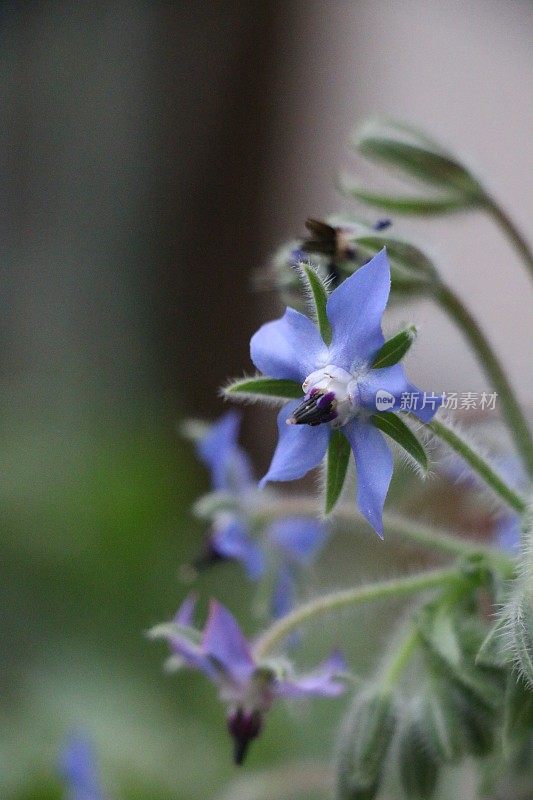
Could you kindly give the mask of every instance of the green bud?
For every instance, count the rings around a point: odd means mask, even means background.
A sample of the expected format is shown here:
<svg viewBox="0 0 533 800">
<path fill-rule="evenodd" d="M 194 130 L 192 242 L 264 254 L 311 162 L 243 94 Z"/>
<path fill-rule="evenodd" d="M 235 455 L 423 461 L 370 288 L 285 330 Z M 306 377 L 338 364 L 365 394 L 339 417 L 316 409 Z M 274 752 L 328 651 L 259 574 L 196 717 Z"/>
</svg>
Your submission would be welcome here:
<svg viewBox="0 0 533 800">
<path fill-rule="evenodd" d="M 473 699 L 471 695 L 460 687 L 449 684 L 450 699 L 455 708 L 461 732 L 464 752 L 480 757 L 487 755 L 493 749 L 494 741 L 495 717 Z"/>
<path fill-rule="evenodd" d="M 461 716 L 451 694 L 450 694 L 447 680 L 437 677 L 433 673 L 430 677 L 430 684 L 427 692 L 423 699 L 421 713 L 423 717 L 423 725 L 428 744 L 431 749 L 443 762 L 448 763 L 456 761 L 461 755 L 463 748 L 463 739 L 461 731 Z"/>
<path fill-rule="evenodd" d="M 439 763 L 428 742 L 425 727 L 419 716 L 416 714 L 403 725 L 399 735 L 399 762 L 401 782 L 406 796 L 409 800 L 429 800 L 433 795 L 435 790 L 439 772 Z"/>
<path fill-rule="evenodd" d="M 522 739 L 526 740 L 533 732 L 533 689 L 527 685 L 521 678 L 510 672 L 507 677 L 507 683 L 504 701 L 504 713 L 502 734 L 504 751 L 508 753 L 516 742 Z"/>
<path fill-rule="evenodd" d="M 358 693 L 351 708 L 346 717 L 339 741 L 338 752 L 336 800 L 373 800 L 377 793 L 384 771 L 386 759 L 396 725 L 397 714 L 395 701 L 391 691 L 380 686 L 370 686 Z"/>
<path fill-rule="evenodd" d="M 447 607 L 435 609 L 427 609 L 427 613 L 420 626 L 421 641 L 435 663 L 437 663 L 444 674 L 476 703 L 490 711 L 498 709 L 502 704 L 503 686 L 500 671 L 475 664 L 475 653 L 477 652 L 478 642 L 472 642 L 472 630 L 470 626 L 462 630 L 459 619 L 449 613 Z"/>
<path fill-rule="evenodd" d="M 394 122 L 381 122 L 377 120 L 370 120 L 357 131 L 353 143 L 357 150 L 364 156 L 374 161 L 399 169 L 418 180 L 436 187 L 445 192 L 444 196 L 429 199 L 455 200 L 460 207 L 466 208 L 483 206 L 486 201 L 485 194 L 480 184 L 460 161 L 436 142 L 417 130 Z"/>
</svg>

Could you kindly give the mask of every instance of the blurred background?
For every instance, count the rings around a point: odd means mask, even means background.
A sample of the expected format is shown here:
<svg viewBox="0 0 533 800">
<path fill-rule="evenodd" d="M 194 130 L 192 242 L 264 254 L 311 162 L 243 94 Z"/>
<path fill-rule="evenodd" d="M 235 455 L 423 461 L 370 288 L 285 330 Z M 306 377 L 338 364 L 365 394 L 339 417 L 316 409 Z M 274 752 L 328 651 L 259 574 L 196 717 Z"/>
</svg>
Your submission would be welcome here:
<svg viewBox="0 0 533 800">
<path fill-rule="evenodd" d="M 183 416 L 217 417 L 223 409 L 216 390 L 229 377 L 249 369 L 248 340 L 258 324 L 281 310 L 273 293 L 252 291 L 251 275 L 283 240 L 303 234 L 305 218 L 355 208 L 335 193 L 334 180 L 340 168 L 369 173 L 346 147 L 351 128 L 370 114 L 384 114 L 417 124 L 473 163 L 523 230 L 533 215 L 533 200 L 526 186 L 530 161 L 533 7 L 529 2 L 406 0 L 213 1 L 202 2 L 3 3 L 0 8 L 3 139 L 1 154 L 3 205 L 2 223 L 0 508 L 2 517 L 1 564 L 0 797 L 15 800 L 61 797 L 55 766 L 64 739 L 74 727 L 93 737 L 110 797 L 198 800 L 214 797 L 234 775 L 221 708 L 201 677 L 162 675 L 163 648 L 145 641 L 143 631 L 172 614 L 187 590 L 179 581 L 179 565 L 196 555 L 203 529 L 190 515 L 190 503 L 207 488 L 207 477 L 175 430 Z M 395 220 L 395 228 L 430 246 L 445 274 L 467 300 L 502 357 L 521 398 L 528 403 L 533 395 L 530 347 L 533 326 L 526 273 L 500 232 L 479 215 L 423 222 Z M 437 390 L 481 391 L 490 389 L 457 333 L 432 305 L 420 303 L 389 318 L 420 321 L 424 331 L 409 364 L 413 381 Z M 343 702 L 315 703 L 300 715 L 277 707 L 249 758 L 249 770 L 315 757 L 327 764 Z M 311 590 L 394 572 L 419 558 L 387 548 L 367 535 L 339 537 L 318 565 Z M 363 673 L 371 668 L 390 631 L 385 607 L 360 612 L 307 637 L 301 659 L 310 663 L 338 640 L 347 640 L 351 666 Z M 238 569 L 226 565 L 200 580 L 202 598 L 214 594 L 234 611 L 251 634 L 250 591 Z M 246 410 L 244 440 L 261 472 L 274 445 L 274 414 Z M 376 614 L 380 637 L 368 638 Z M 339 569 L 338 549 L 350 554 Z"/>
</svg>

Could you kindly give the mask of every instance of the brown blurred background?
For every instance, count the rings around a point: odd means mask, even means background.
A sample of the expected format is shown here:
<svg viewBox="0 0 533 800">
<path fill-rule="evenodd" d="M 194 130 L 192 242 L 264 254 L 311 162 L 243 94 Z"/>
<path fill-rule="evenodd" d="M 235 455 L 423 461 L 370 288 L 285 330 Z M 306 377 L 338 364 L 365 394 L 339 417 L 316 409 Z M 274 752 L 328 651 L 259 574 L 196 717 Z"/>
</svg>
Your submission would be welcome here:
<svg viewBox="0 0 533 800">
<path fill-rule="evenodd" d="M 71 725 L 83 725 L 95 739 L 109 786 L 117 797 L 204 800 L 232 774 L 220 709 L 200 678 L 185 676 L 171 682 L 161 676 L 162 652 L 142 640 L 142 630 L 172 613 L 186 590 L 177 579 L 179 563 L 194 556 L 203 531 L 189 517 L 189 504 L 208 486 L 188 447 L 175 436 L 175 422 L 183 415 L 216 416 L 222 407 L 216 391 L 226 378 L 250 369 L 247 341 L 259 323 L 281 310 L 273 294 L 251 292 L 250 276 L 284 239 L 303 233 L 304 218 L 355 208 L 335 193 L 334 179 L 341 167 L 373 177 L 346 147 L 351 128 L 370 114 L 383 114 L 417 124 L 472 161 L 523 230 L 532 219 L 531 170 L 533 5 L 525 0 L 336 0 L 138 2 L 3 2 L 0 7 L 3 136 L 0 152 L 2 179 L 0 470 L 2 649 L 0 767 L 0 795 L 13 800 L 59 798 L 59 790 L 41 793 L 39 779 L 52 776 L 60 745 Z M 447 277 L 468 301 L 503 359 L 522 400 L 533 398 L 530 344 L 533 330 L 528 279 L 507 242 L 488 220 L 476 216 L 421 222 L 394 220 L 394 231 L 414 235 L 436 255 Z M 391 312 L 388 324 L 413 318 L 423 327 L 409 366 L 412 380 L 435 390 L 482 391 L 490 388 L 457 333 L 429 303 Z M 329 753 L 341 706 L 321 705 L 303 726 L 277 709 L 250 761 L 252 768 L 294 757 Z M 353 555 L 339 561 L 333 548 L 319 570 L 319 586 L 396 573 L 396 557 L 364 533 L 341 545 Z M 338 634 L 351 645 L 353 669 L 370 670 L 389 630 L 378 609 L 338 623 L 316 638 L 311 664 Z M 225 568 L 199 587 L 204 598 L 213 593 L 235 610 L 250 633 L 250 592 L 237 569 Z M 265 467 L 274 441 L 273 413 L 253 410 L 246 413 L 247 444 Z M 449 797 L 471 797 L 452 782 Z"/>
</svg>

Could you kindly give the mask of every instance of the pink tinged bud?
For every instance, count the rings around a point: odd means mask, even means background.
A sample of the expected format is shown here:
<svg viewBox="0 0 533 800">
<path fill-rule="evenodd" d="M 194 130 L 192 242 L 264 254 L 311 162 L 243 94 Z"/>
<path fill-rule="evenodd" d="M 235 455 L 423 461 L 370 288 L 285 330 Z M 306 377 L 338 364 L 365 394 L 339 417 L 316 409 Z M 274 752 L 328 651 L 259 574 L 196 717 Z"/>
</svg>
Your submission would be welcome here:
<svg viewBox="0 0 533 800">
<path fill-rule="evenodd" d="M 250 742 L 260 734 L 262 727 L 262 714 L 257 710 L 249 711 L 239 708 L 229 715 L 227 722 L 229 732 L 234 740 L 234 760 L 236 765 L 241 765 L 244 761 Z"/>
</svg>

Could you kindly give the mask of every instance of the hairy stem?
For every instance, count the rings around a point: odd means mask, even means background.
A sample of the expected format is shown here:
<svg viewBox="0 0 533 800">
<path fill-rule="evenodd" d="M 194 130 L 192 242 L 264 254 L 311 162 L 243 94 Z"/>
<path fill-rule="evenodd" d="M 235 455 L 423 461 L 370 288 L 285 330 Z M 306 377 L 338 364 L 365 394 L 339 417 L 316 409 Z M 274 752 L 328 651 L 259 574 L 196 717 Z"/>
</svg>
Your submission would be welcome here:
<svg viewBox="0 0 533 800">
<path fill-rule="evenodd" d="M 516 447 L 530 475 L 533 475 L 533 440 L 526 419 L 511 387 L 506 374 L 493 350 L 473 316 L 453 290 L 447 286 L 439 283 L 435 296 L 438 303 L 450 316 L 466 336 L 478 358 L 480 364 L 492 386 L 497 393 L 501 407 L 502 413 Z"/>
<path fill-rule="evenodd" d="M 274 650 L 289 634 L 310 620 L 337 609 L 392 597 L 402 597 L 465 580 L 458 569 L 442 569 L 361 586 L 324 595 L 301 605 L 285 616 L 275 621 L 256 642 L 254 650 L 257 657 L 263 657 Z"/>
<path fill-rule="evenodd" d="M 454 557 L 467 557 L 479 554 L 487 556 L 507 574 L 513 574 L 513 562 L 508 556 L 493 547 L 465 539 L 461 534 L 448 532 L 431 526 L 408 519 L 396 513 L 384 512 L 383 517 L 385 540 L 393 539 L 413 544 Z M 320 515 L 322 506 L 315 498 L 301 495 L 272 498 L 268 506 L 260 510 L 259 515 L 263 520 L 294 515 Z M 353 503 L 337 505 L 332 518 L 356 525 L 368 525 Z"/>
<path fill-rule="evenodd" d="M 481 455 L 477 452 L 453 429 L 440 420 L 434 419 L 425 426 L 451 447 L 473 470 L 494 493 L 516 512 L 520 514 L 524 513 L 527 506 L 526 501 L 507 484 Z"/>
<path fill-rule="evenodd" d="M 494 198 L 487 196 L 487 210 L 510 241 L 524 262 L 531 275 L 533 275 L 533 253 L 528 244 L 507 213 L 502 209 Z"/>
<path fill-rule="evenodd" d="M 396 684 L 410 661 L 419 643 L 419 637 L 417 627 L 411 626 L 407 634 L 391 658 L 385 669 L 383 677 L 383 684 L 388 687 L 393 688 Z"/>
</svg>

